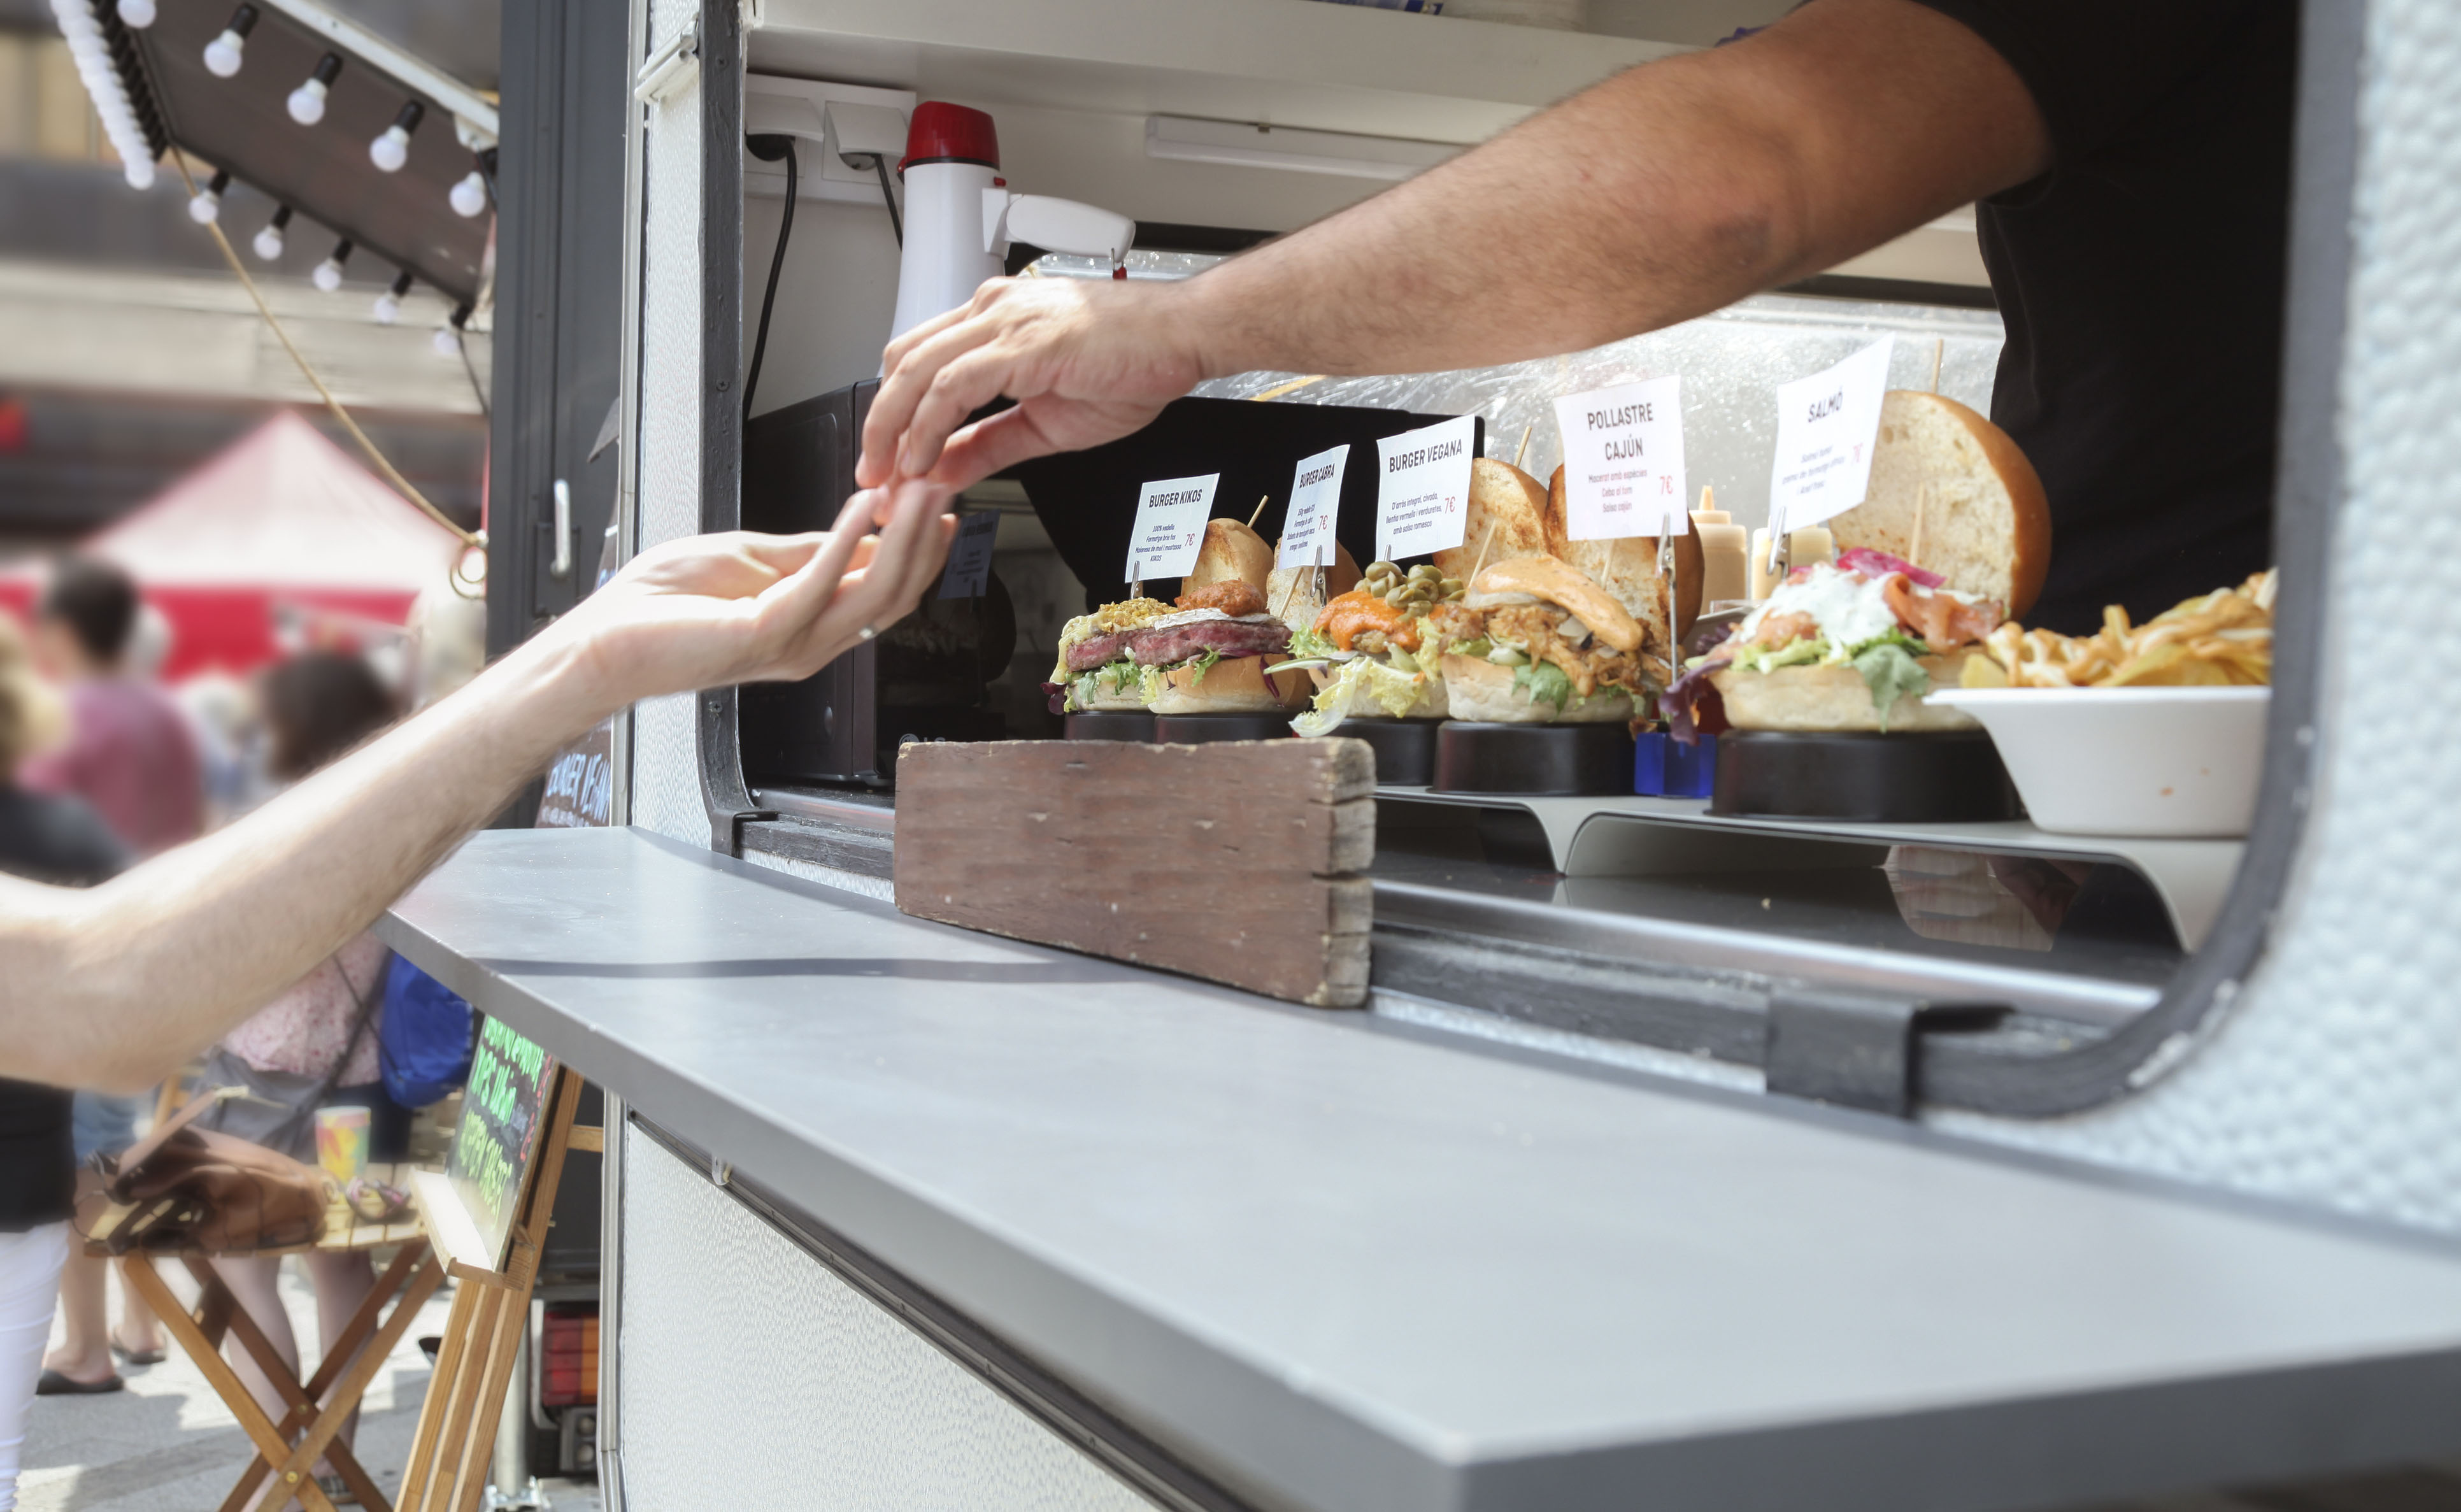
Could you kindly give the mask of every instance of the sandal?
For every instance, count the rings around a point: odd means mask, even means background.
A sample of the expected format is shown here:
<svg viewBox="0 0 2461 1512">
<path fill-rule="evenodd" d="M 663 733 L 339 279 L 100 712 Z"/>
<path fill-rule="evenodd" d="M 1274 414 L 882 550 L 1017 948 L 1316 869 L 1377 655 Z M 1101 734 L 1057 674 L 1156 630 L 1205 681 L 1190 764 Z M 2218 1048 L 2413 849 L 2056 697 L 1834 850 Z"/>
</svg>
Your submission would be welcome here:
<svg viewBox="0 0 2461 1512">
<path fill-rule="evenodd" d="M 110 1352 L 128 1365 L 139 1367 L 162 1363 L 166 1357 L 165 1352 L 160 1348 L 144 1351 L 134 1351 L 121 1344 L 115 1335 L 109 1342 Z"/>
<path fill-rule="evenodd" d="M 35 1391 L 37 1396 L 100 1395 L 119 1392 L 126 1386 L 123 1378 L 115 1373 L 101 1381 L 92 1382 L 79 1381 L 54 1369 L 44 1369 L 39 1376 Z"/>
</svg>

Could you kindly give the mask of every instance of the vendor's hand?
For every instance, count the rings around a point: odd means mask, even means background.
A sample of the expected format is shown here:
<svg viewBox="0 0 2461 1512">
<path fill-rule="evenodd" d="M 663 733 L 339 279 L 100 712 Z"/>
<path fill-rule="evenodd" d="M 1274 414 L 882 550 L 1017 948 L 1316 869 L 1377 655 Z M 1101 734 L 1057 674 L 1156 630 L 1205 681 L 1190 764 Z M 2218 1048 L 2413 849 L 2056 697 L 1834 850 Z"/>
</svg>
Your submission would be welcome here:
<svg viewBox="0 0 2461 1512">
<path fill-rule="evenodd" d="M 647 549 L 539 638 L 559 641 L 579 662 L 584 682 L 609 709 L 647 696 L 748 682 L 804 678 L 858 642 L 867 627 L 877 632 L 910 611 L 939 573 L 954 528 L 947 488 L 907 480 L 879 502 L 866 493 L 848 500 L 835 531 L 786 537 L 734 532 L 683 539 Z M 863 524 L 876 511 L 885 525 L 877 536 L 863 534 Z"/>
<path fill-rule="evenodd" d="M 857 480 L 876 489 L 898 478 L 922 478 L 960 489 L 1025 458 L 1100 444 L 1140 429 L 1204 376 L 1186 290 L 1171 286 L 1020 277 L 985 282 L 969 304 L 912 329 L 885 351 L 885 377 L 867 414 Z M 973 426 L 963 425 L 970 413 L 1005 394 L 1017 404 Z"/>
</svg>

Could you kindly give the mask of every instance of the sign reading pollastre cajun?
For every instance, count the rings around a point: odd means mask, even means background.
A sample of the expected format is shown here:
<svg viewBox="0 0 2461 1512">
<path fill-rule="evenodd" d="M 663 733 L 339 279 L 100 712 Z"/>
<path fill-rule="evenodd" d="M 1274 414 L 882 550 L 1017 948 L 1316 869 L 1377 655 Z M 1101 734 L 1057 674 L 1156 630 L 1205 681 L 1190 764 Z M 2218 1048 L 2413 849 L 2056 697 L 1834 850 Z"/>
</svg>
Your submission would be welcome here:
<svg viewBox="0 0 2461 1512">
<path fill-rule="evenodd" d="M 497 1020 L 481 1018 L 461 1115 L 446 1165 L 448 1179 L 500 1270 L 507 1265 L 506 1246 L 518 1213 L 527 1167 L 537 1153 L 556 1077 L 557 1062 L 542 1049 Z"/>
</svg>

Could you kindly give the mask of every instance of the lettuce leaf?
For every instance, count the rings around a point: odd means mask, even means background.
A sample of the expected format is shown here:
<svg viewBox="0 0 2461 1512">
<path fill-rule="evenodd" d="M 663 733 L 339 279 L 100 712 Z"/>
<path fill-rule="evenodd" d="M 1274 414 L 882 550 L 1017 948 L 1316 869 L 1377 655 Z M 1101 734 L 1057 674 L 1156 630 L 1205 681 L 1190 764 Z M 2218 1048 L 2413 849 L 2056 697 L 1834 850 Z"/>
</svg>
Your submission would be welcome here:
<svg viewBox="0 0 2461 1512">
<path fill-rule="evenodd" d="M 1851 662 L 1872 694 L 1882 731 L 1886 731 L 1891 711 L 1898 696 L 1910 695 L 1919 698 L 1929 691 L 1930 677 L 1902 644 L 1884 638 L 1853 657 Z"/>
<path fill-rule="evenodd" d="M 1533 704 L 1543 702 L 1552 704 L 1560 713 L 1572 697 L 1574 688 L 1569 676 L 1552 663 L 1543 661 L 1524 665 L 1516 669 L 1513 681 L 1515 689 L 1526 693 Z"/>
<path fill-rule="evenodd" d="M 1295 660 L 1338 657 L 1344 653 L 1327 637 L 1313 628 L 1304 628 L 1295 631 L 1289 649 L 1289 655 Z"/>
<path fill-rule="evenodd" d="M 1781 648 L 1747 646 L 1734 652 L 1733 665 L 1755 672 L 1766 672 L 1787 667 L 1825 661 L 1833 659 L 1831 643 L 1825 637 L 1815 636 L 1792 642 Z"/>
<path fill-rule="evenodd" d="M 1493 649 L 1493 642 L 1482 636 L 1476 639 L 1452 643 L 1447 649 L 1447 653 L 1485 659 Z"/>
<path fill-rule="evenodd" d="M 1370 657 L 1361 657 L 1344 664 L 1333 681 L 1315 694 L 1312 708 L 1293 720 L 1294 731 L 1304 736 L 1325 735 L 1353 714 L 1372 714 L 1379 710 L 1393 718 L 1404 717 L 1417 701 L 1424 683 L 1423 675 L 1400 670 Z"/>
<path fill-rule="evenodd" d="M 1182 665 L 1194 669 L 1189 683 L 1190 689 L 1200 685 L 1207 671 L 1222 658 L 1219 650 L 1208 648 L 1198 656 L 1190 659 Z"/>
</svg>

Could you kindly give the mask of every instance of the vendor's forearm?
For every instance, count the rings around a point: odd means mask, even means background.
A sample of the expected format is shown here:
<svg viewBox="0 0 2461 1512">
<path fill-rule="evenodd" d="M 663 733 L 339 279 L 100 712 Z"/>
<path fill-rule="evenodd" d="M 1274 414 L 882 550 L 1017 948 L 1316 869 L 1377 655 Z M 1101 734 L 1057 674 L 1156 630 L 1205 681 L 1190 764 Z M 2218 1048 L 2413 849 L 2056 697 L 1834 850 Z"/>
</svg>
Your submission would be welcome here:
<svg viewBox="0 0 2461 1512">
<path fill-rule="evenodd" d="M 1749 43 L 1635 68 L 1522 124 L 1491 143 L 1184 286 L 1209 377 L 1253 370 L 1370 373 L 1490 364 L 1588 348 L 1718 309 L 1744 295 L 1830 267 L 1955 206 L 2018 182 L 2047 166 L 2048 144 L 2030 100 L 2001 59 L 1962 26 L 1906 0 L 1819 0 Z"/>
</svg>

